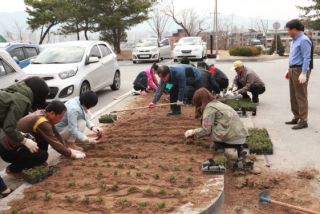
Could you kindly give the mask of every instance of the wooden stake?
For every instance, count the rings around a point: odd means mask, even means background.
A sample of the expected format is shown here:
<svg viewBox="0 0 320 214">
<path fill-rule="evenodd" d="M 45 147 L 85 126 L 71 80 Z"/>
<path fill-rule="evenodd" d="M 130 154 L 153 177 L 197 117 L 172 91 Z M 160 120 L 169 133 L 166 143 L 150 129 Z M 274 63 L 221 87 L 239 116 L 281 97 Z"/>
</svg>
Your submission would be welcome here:
<svg viewBox="0 0 320 214">
<path fill-rule="evenodd" d="M 285 207 L 299 211 L 310 214 L 320 214 L 319 212 L 317 212 L 310 210 L 299 207 L 289 204 L 278 201 L 272 200 L 270 199 L 269 201 L 270 203 L 277 204 L 277 205 Z"/>
</svg>

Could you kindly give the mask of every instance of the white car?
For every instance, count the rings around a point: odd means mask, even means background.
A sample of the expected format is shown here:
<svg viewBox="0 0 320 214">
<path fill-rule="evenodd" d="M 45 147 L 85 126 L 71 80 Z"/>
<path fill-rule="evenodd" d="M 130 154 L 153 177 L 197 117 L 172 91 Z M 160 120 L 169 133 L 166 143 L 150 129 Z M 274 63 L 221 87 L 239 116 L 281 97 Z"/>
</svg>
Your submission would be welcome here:
<svg viewBox="0 0 320 214">
<path fill-rule="evenodd" d="M 19 81 L 20 80 L 24 79 L 25 75 L 25 74 L 18 65 L 9 54 L 9 53 L 3 50 L 0 50 L 0 89 L 6 88 Z"/>
<path fill-rule="evenodd" d="M 55 99 L 60 100 L 64 102 L 89 90 L 98 91 L 110 86 L 112 90 L 118 90 L 120 87 L 120 70 L 117 61 L 117 57 L 113 52 L 109 44 L 101 41 L 76 41 L 72 42 L 65 42 L 47 46 L 32 62 L 33 63 L 24 69 L 27 76 L 39 76 L 45 80 L 50 88 L 50 92 L 48 97 L 48 101 Z"/>
<path fill-rule="evenodd" d="M 162 60 L 166 58 L 171 58 L 171 47 L 168 39 L 164 39 L 159 43 L 157 38 L 150 38 L 146 39 L 140 40 L 136 43 L 134 50 L 133 48 L 132 56 L 132 60 L 134 64 L 138 62 L 159 62 Z"/>
<path fill-rule="evenodd" d="M 187 57 L 191 60 L 203 60 L 207 55 L 207 43 L 203 42 L 201 37 L 184 37 L 179 40 L 179 41 L 175 46 L 174 50 L 173 51 L 173 57 L 175 62 L 183 58 L 183 57 Z"/>
</svg>

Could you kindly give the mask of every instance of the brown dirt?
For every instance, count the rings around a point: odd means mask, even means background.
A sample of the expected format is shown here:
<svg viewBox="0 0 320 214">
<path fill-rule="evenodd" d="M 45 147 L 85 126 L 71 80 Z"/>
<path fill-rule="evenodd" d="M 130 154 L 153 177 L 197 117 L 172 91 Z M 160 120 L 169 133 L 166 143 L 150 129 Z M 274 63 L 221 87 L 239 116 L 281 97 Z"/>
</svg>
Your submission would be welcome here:
<svg viewBox="0 0 320 214">
<path fill-rule="evenodd" d="M 270 170 L 263 170 L 260 175 L 242 175 L 230 173 L 227 173 L 225 177 L 225 205 L 222 211 L 222 214 L 301 214 L 299 212 L 291 210 L 275 205 L 262 205 L 258 203 L 259 193 L 263 190 L 267 189 L 270 191 L 270 195 L 272 199 L 288 203 L 316 211 L 320 212 L 320 182 L 319 178 L 306 176 L 307 177 L 302 177 L 294 173 L 290 174 L 278 172 L 274 172 Z M 305 170 L 303 174 L 305 175 L 316 174 L 316 170 Z"/>
<path fill-rule="evenodd" d="M 87 150 L 87 159 L 70 161 L 65 158 L 60 165 L 61 171 L 48 179 L 25 190 L 25 199 L 11 203 L 14 210 L 23 213 L 31 212 L 36 213 L 128 213 L 165 213 L 172 212 L 180 206 L 188 202 L 199 205 L 214 198 L 219 192 L 210 192 L 199 199 L 198 193 L 205 182 L 215 175 L 204 175 L 200 168 L 202 161 L 213 156 L 207 148 L 211 141 L 205 140 L 185 144 L 184 135 L 185 130 L 199 126 L 199 121 L 193 119 L 193 107 L 184 107 L 182 116 L 177 118 L 167 117 L 168 107 L 151 110 L 131 112 L 120 115 L 120 119 L 116 123 L 105 126 L 105 143 L 94 146 Z M 139 97 L 135 102 L 140 105 L 146 105 L 151 97 Z M 131 158 L 138 155 L 138 159 Z M 161 208 L 163 202 L 166 206 Z M 49 197 L 45 197 L 46 192 Z"/>
<path fill-rule="evenodd" d="M 131 59 L 132 55 L 132 51 L 130 50 L 124 50 L 119 54 L 117 54 L 117 58 L 120 60 L 126 60 Z"/>
</svg>

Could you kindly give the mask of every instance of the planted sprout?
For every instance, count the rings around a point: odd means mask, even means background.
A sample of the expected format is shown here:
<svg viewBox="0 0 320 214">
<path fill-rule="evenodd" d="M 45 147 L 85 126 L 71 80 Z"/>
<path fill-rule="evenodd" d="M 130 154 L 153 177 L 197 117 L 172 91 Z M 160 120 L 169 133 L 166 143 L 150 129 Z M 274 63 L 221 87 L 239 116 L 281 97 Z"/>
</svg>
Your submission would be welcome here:
<svg viewBox="0 0 320 214">
<path fill-rule="evenodd" d="M 84 184 L 85 185 L 83 186 L 87 188 L 91 186 L 91 183 L 89 182 L 85 182 Z"/>
<path fill-rule="evenodd" d="M 133 193 L 138 191 L 138 188 L 133 186 L 132 186 L 130 187 L 129 187 L 127 191 L 129 192 L 127 193 Z"/>
<path fill-rule="evenodd" d="M 162 203 L 157 203 L 156 206 L 158 209 L 162 209 L 165 208 L 165 202 L 160 202 Z"/>
<path fill-rule="evenodd" d="M 113 191 L 117 191 L 119 187 L 118 186 L 115 182 L 111 187 L 112 192 Z"/>
<path fill-rule="evenodd" d="M 11 214 L 18 214 L 18 213 L 17 209 L 14 208 L 11 212 Z"/>
<path fill-rule="evenodd" d="M 100 205 L 104 203 L 104 198 L 102 196 L 98 196 L 97 201 L 98 205 L 99 203 Z"/>
<path fill-rule="evenodd" d="M 149 164 L 147 163 L 145 163 L 144 166 L 144 168 L 149 168 Z"/>
<path fill-rule="evenodd" d="M 175 166 L 174 169 L 174 171 L 180 171 L 180 167 L 179 166 Z"/>
<path fill-rule="evenodd" d="M 76 186 L 76 185 L 75 181 L 72 181 L 68 183 L 68 187 L 71 188 Z"/>
<path fill-rule="evenodd" d="M 166 195 L 166 192 L 162 187 L 159 192 L 159 194 L 163 196 Z"/>
<path fill-rule="evenodd" d="M 137 204 L 139 208 L 144 208 L 148 206 L 148 203 L 146 202 L 138 202 Z"/>
<path fill-rule="evenodd" d="M 37 196 L 36 193 L 32 193 L 30 197 L 31 200 L 37 200 Z"/>
<path fill-rule="evenodd" d="M 103 173 L 102 172 L 98 172 L 97 175 L 98 177 L 102 177 L 103 175 Z"/>
<path fill-rule="evenodd" d="M 118 176 L 118 171 L 116 169 L 114 172 L 114 176 Z"/>
<path fill-rule="evenodd" d="M 129 172 L 128 170 L 126 173 L 127 176 L 130 176 L 131 174 L 130 170 Z"/>
<path fill-rule="evenodd" d="M 81 166 L 85 166 L 87 165 L 83 162 L 82 161 Z"/>
<path fill-rule="evenodd" d="M 192 183 L 193 179 L 191 176 L 187 176 L 189 177 L 186 177 L 186 181 L 189 183 Z"/>
<path fill-rule="evenodd" d="M 187 169 L 187 171 L 192 172 L 193 170 L 192 166 L 189 166 Z"/>
<path fill-rule="evenodd" d="M 168 167 L 164 164 L 159 164 L 159 168 L 163 169 L 164 170 L 168 170 Z"/>
<path fill-rule="evenodd" d="M 117 167 L 121 169 L 125 168 L 124 167 L 124 163 L 121 161 L 118 165 Z"/>
<path fill-rule="evenodd" d="M 125 198 L 125 199 L 118 200 L 120 201 L 118 202 L 121 207 L 124 208 L 129 207 L 130 206 L 130 202 Z"/>
<path fill-rule="evenodd" d="M 72 177 L 75 175 L 72 173 L 70 173 L 69 176 Z"/>
<path fill-rule="evenodd" d="M 96 161 L 93 165 L 93 167 L 98 167 L 99 165 Z"/>
<path fill-rule="evenodd" d="M 137 177 L 141 178 L 142 177 L 142 173 L 141 172 L 137 172 L 136 175 Z"/>
<path fill-rule="evenodd" d="M 174 193 L 175 196 L 180 196 L 181 194 L 182 193 L 178 190 L 177 189 Z"/>
<path fill-rule="evenodd" d="M 144 191 L 148 194 L 151 194 L 152 193 L 152 189 L 149 187 Z"/>
<path fill-rule="evenodd" d="M 88 205 L 89 205 L 90 202 L 89 197 L 88 195 L 85 195 L 81 202 L 83 203 L 81 204 Z"/>
<path fill-rule="evenodd" d="M 190 161 L 193 162 L 195 159 L 192 157 L 190 157 Z"/>
<path fill-rule="evenodd" d="M 48 201 L 52 198 L 51 197 L 49 193 L 50 192 L 46 192 L 44 196 L 44 201 Z"/>
<path fill-rule="evenodd" d="M 75 197 L 71 197 L 66 195 L 65 197 L 64 197 L 66 202 L 69 203 L 73 203 L 75 201 Z"/>
<path fill-rule="evenodd" d="M 129 167 L 131 169 L 135 169 L 135 165 L 134 164 L 130 164 Z"/>
<path fill-rule="evenodd" d="M 160 178 L 159 174 L 155 174 L 154 176 L 153 174 L 153 178 L 156 180 L 158 180 Z"/>
<path fill-rule="evenodd" d="M 175 183 L 176 182 L 176 178 L 175 175 L 171 175 L 168 180 L 170 181 L 168 182 Z"/>
<path fill-rule="evenodd" d="M 110 168 L 111 166 L 111 164 L 110 163 L 106 163 L 105 166 L 105 167 Z"/>
</svg>

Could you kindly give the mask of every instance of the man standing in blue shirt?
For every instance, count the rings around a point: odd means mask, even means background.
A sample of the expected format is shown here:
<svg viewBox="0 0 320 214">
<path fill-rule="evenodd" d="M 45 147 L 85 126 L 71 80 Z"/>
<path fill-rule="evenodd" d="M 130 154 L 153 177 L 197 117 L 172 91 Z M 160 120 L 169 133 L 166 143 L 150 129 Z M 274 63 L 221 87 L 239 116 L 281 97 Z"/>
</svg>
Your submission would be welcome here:
<svg viewBox="0 0 320 214">
<path fill-rule="evenodd" d="M 149 105 L 149 108 L 154 108 L 156 103 L 159 101 L 164 91 L 169 91 L 170 97 L 170 103 L 178 103 L 175 105 L 171 105 L 171 111 L 166 115 L 171 116 L 181 115 L 181 104 L 182 106 L 187 93 L 187 87 L 192 87 L 195 91 L 201 87 L 201 75 L 200 71 L 196 68 L 189 65 L 180 64 L 178 65 L 174 65 L 169 67 L 164 65 L 158 68 L 157 73 L 161 81 L 159 86 L 152 101 Z M 191 98 L 194 95 L 189 95 Z"/>
<path fill-rule="evenodd" d="M 303 33 L 304 25 L 297 19 L 295 19 L 290 21 L 285 25 L 289 34 L 293 39 L 291 45 L 289 60 L 289 69 L 287 75 L 289 80 L 290 90 L 290 94 L 291 108 L 294 118 L 290 121 L 285 123 L 288 125 L 296 125 L 291 128 L 295 130 L 306 128 L 308 127 L 308 96 L 307 89 L 310 72 L 311 50 L 312 45 L 310 39 Z"/>
</svg>

